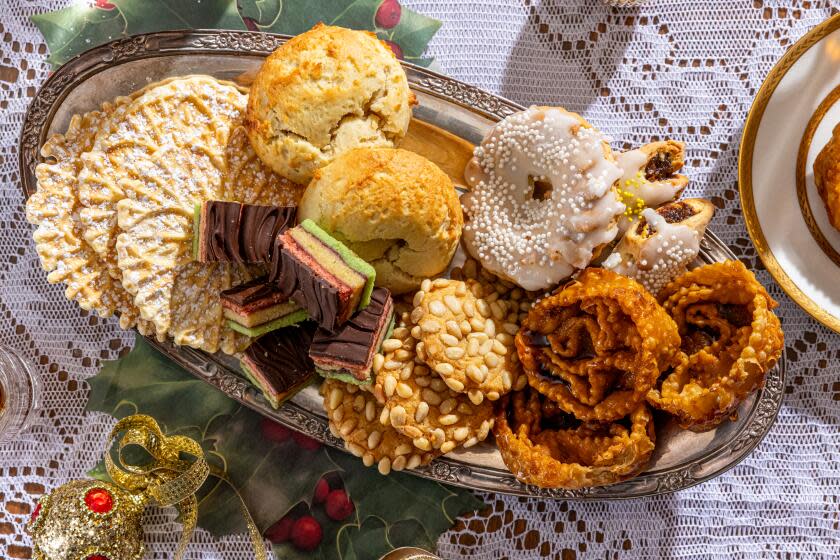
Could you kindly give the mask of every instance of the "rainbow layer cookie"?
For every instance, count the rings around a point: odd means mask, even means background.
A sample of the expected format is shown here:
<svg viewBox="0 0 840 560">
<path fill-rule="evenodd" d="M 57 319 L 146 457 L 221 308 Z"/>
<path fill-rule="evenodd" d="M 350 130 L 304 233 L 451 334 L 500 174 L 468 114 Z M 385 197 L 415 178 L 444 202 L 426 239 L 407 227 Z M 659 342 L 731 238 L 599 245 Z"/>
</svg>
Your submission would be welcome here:
<svg viewBox="0 0 840 560">
<path fill-rule="evenodd" d="M 370 382 L 373 358 L 393 326 L 393 302 L 389 291 L 384 288 L 375 288 L 372 293 L 369 306 L 354 315 L 334 333 L 322 328 L 317 329 L 308 354 L 313 361 L 318 372 L 325 377 L 333 377 L 349 383 L 365 384 Z"/>
<path fill-rule="evenodd" d="M 296 213 L 296 206 L 266 206 L 212 200 L 196 206 L 194 234 L 194 255 L 199 262 L 263 263 L 269 262 L 276 238 L 294 224 Z"/>
<path fill-rule="evenodd" d="M 268 282 L 266 277 L 261 277 L 249 282 L 221 292 L 221 302 L 225 318 L 229 327 L 250 337 L 255 338 L 274 330 L 307 320 L 307 313 L 299 305 L 282 294 L 275 284 Z"/>
<path fill-rule="evenodd" d="M 240 361 L 240 365 L 247 378 L 258 387 L 271 405 L 276 409 L 285 401 L 311 382 L 316 376 L 314 365 L 308 355 L 308 351 L 315 327 L 310 323 L 303 323 L 299 326 L 290 326 L 274 331 L 255 340 L 244 353 Z"/>
<path fill-rule="evenodd" d="M 270 280 L 276 281 L 282 293 L 295 301 L 307 310 L 311 319 L 330 332 L 334 332 L 357 311 L 365 308 L 369 304 L 375 277 L 375 270 L 346 246 L 332 237 L 311 220 L 304 220 L 300 225 L 287 231 L 277 238 L 273 254 Z"/>
</svg>

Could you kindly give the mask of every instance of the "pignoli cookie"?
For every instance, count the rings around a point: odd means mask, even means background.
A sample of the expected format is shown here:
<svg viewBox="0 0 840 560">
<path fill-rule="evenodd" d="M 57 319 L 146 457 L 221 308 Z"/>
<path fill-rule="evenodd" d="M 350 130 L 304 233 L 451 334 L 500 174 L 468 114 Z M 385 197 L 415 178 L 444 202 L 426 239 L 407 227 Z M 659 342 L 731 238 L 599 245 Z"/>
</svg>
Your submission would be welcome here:
<svg viewBox="0 0 840 560">
<path fill-rule="evenodd" d="M 328 416 L 331 433 L 345 442 L 346 449 L 361 459 L 366 466 L 376 465 L 381 474 L 386 475 L 393 470 L 411 469 L 428 463 L 436 456 L 442 453 L 438 450 L 421 450 L 412 445 L 412 440 L 389 425 L 384 425 L 379 421 L 383 408 L 370 392 L 362 390 L 357 386 L 333 379 L 326 379 L 321 386 L 321 393 L 324 398 L 324 406 Z"/>
<path fill-rule="evenodd" d="M 455 392 L 466 393 L 474 404 L 479 404 L 486 398 L 496 400 L 513 389 L 518 379 L 519 365 L 513 341 L 518 328 L 519 310 L 508 301 L 499 297 L 495 290 L 485 298 L 485 288 L 476 280 L 461 281 L 440 278 L 433 280 L 425 280 L 414 297 L 414 308 L 410 316 L 412 335 L 421 342 L 416 352 L 419 358 L 441 377 L 448 387 Z"/>
<path fill-rule="evenodd" d="M 474 405 L 465 394 L 452 391 L 442 379 L 427 366 L 419 362 L 416 351 L 421 344 L 410 333 L 406 327 L 397 327 L 391 338 L 382 343 L 385 353 L 375 361 L 374 368 L 377 373 L 373 392 L 378 400 L 384 404 L 380 419 L 382 424 L 393 428 L 411 439 L 415 447 L 424 451 L 438 451 L 446 454 L 459 446 L 469 447 L 485 439 L 493 425 L 493 407 L 488 399 Z"/>
</svg>

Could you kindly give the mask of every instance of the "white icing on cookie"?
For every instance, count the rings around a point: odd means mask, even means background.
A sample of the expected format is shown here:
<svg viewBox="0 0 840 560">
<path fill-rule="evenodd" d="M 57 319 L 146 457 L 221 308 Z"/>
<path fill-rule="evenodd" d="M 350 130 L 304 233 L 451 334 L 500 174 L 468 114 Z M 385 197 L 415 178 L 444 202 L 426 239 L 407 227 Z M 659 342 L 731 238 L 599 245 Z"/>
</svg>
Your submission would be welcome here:
<svg viewBox="0 0 840 560">
<path fill-rule="evenodd" d="M 684 272 L 699 253 L 701 233 L 688 226 L 677 223 L 669 224 L 666 219 L 653 209 L 649 208 L 642 211 L 642 217 L 647 221 L 653 234 L 641 241 L 627 237 L 623 238 L 612 255 L 604 261 L 603 266 L 623 275 L 633 278 L 643 285 L 654 296 L 669 282 Z"/>
<path fill-rule="evenodd" d="M 584 126 L 578 116 L 561 109 L 533 107 L 508 117 L 496 125 L 477 148 L 465 171 L 465 177 L 472 190 L 461 198 L 467 220 L 463 237 L 469 251 L 489 270 L 516 283 L 527 290 L 539 290 L 553 286 L 589 264 L 597 247 L 613 240 L 618 232 L 616 217 L 625 209 L 612 188 L 623 172 L 607 155 L 608 151 L 602 134 L 593 128 Z"/>
</svg>

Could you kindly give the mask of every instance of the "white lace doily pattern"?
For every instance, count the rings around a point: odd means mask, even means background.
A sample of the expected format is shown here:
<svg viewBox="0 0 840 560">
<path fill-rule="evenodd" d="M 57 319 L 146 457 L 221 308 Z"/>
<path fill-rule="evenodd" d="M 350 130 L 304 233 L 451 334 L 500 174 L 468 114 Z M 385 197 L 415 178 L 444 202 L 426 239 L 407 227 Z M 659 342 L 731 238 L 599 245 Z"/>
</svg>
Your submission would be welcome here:
<svg viewBox="0 0 840 560">
<path fill-rule="evenodd" d="M 835 360 L 840 356 L 840 337 L 819 326 L 786 298 L 762 268 L 744 228 L 737 193 L 737 149 L 746 114 L 761 81 L 784 51 L 809 29 L 837 11 L 829 0 L 651 0 L 633 8 L 612 8 L 597 0 L 403 0 L 404 4 L 445 22 L 429 48 L 444 73 L 523 103 L 557 104 L 581 113 L 612 137 L 617 147 L 636 146 L 655 139 L 672 138 L 687 142 L 688 195 L 709 197 L 719 208 L 712 227 L 753 270 L 781 303 L 779 311 L 786 334 L 789 381 L 781 415 L 768 436 L 740 466 L 714 480 L 675 495 L 622 502 L 582 503 L 540 501 L 485 494 L 488 509 L 465 518 L 439 539 L 439 554 L 446 559 L 547 558 L 828 558 L 840 555 L 840 378 Z M 49 71 L 44 44 L 28 15 L 65 6 L 71 2 L 0 0 L 0 229 L 0 343 L 11 346 L 36 363 L 45 383 L 44 412 L 30 435 L 0 450 L 0 558 L 27 558 L 32 553 L 23 529 L 35 498 L 64 481 L 80 477 L 99 460 L 111 419 L 101 414 L 83 415 L 87 391 L 84 380 L 97 372 L 99 360 L 114 358 L 127 348 L 133 335 L 119 330 L 115 320 L 102 320 L 65 301 L 61 287 L 48 285 L 38 263 L 24 211 L 17 170 L 17 140 L 26 106 Z M 218 540 L 199 530 L 187 558 L 249 559 L 251 552 L 245 535 Z M 145 517 L 149 558 L 169 557 L 177 539 L 173 512 L 155 512 Z"/>
</svg>

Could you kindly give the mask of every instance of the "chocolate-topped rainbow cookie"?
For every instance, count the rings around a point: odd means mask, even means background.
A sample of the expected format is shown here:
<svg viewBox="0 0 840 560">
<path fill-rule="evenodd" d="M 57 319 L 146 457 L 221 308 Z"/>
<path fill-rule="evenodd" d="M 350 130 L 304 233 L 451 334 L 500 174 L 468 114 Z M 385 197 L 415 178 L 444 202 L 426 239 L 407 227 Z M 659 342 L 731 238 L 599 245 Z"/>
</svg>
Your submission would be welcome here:
<svg viewBox="0 0 840 560">
<path fill-rule="evenodd" d="M 267 277 L 263 276 L 249 282 L 221 292 L 221 302 L 225 318 L 229 327 L 250 337 L 255 338 L 274 330 L 306 320 L 308 316 L 306 311 L 295 302 L 282 294 L 275 284 L 268 281 Z"/>
<path fill-rule="evenodd" d="M 365 308 L 369 304 L 375 278 L 375 269 L 339 241 L 332 237 L 311 220 L 304 220 L 299 226 L 288 230 L 277 238 L 273 252 L 270 280 L 276 281 L 281 292 L 295 301 L 307 310 L 311 319 L 330 332 L 334 332 L 357 311 Z"/>
<path fill-rule="evenodd" d="M 199 262 L 263 263 L 269 262 L 276 238 L 294 224 L 296 213 L 296 206 L 271 206 L 247 204 L 236 202 L 212 200 L 196 205 L 194 236 L 194 255 Z"/>
<path fill-rule="evenodd" d="M 278 408 L 282 402 L 291 397 L 316 377 L 314 364 L 307 354 L 315 328 L 313 324 L 305 322 L 300 325 L 295 325 L 276 330 L 257 339 L 249 346 L 242 356 L 240 365 L 247 378 L 261 390 L 266 399 L 274 408 Z"/>
<path fill-rule="evenodd" d="M 313 338 L 309 353 L 318 372 L 325 377 L 336 378 L 349 383 L 365 384 L 370 382 L 373 357 L 393 326 L 393 303 L 389 290 L 380 287 L 373 290 L 368 306 L 354 315 L 334 333 L 322 328 L 318 329 Z"/>
</svg>

